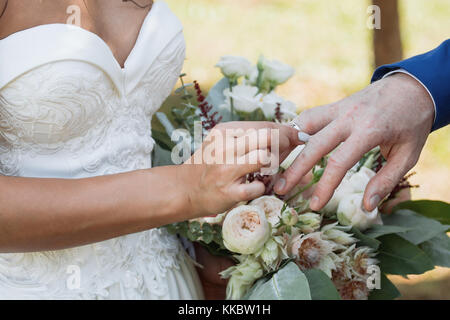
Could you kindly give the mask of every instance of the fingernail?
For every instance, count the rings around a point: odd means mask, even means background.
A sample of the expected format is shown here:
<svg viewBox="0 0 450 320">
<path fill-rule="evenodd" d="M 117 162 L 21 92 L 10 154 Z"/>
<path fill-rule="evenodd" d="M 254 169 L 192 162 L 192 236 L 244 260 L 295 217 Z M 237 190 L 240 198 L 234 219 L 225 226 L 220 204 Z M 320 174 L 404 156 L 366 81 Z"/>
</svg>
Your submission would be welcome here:
<svg viewBox="0 0 450 320">
<path fill-rule="evenodd" d="M 381 200 L 379 195 L 375 195 L 371 197 L 369 202 L 369 206 L 370 206 L 369 210 L 372 211 L 377 207 L 380 201 Z"/>
<path fill-rule="evenodd" d="M 304 132 L 301 132 L 301 130 L 298 134 L 298 139 L 303 142 L 305 142 L 305 143 L 309 141 L 310 137 L 310 135 Z"/>
<path fill-rule="evenodd" d="M 312 207 L 317 208 L 319 204 L 319 198 L 317 196 L 313 196 L 311 200 L 310 205 L 311 209 L 312 209 L 314 208 Z"/>
<path fill-rule="evenodd" d="M 284 188 L 286 184 L 286 180 L 284 178 L 280 178 L 277 182 L 275 186 L 275 189 L 279 190 L 277 191 L 282 191 Z"/>
</svg>

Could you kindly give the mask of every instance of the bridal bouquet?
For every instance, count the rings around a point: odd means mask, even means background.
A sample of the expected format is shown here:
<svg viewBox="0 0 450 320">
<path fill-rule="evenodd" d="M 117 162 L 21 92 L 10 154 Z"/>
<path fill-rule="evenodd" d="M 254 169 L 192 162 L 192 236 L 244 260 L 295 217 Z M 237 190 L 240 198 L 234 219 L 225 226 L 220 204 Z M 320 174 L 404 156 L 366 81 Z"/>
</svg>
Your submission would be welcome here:
<svg viewBox="0 0 450 320">
<path fill-rule="evenodd" d="M 381 214 L 378 209 L 368 213 L 362 206 L 363 193 L 369 181 L 385 163 L 380 151 L 376 148 L 366 154 L 346 175 L 329 202 L 320 212 L 314 212 L 309 207 L 310 189 L 319 181 L 327 163 L 328 156 L 324 158 L 314 167 L 309 184 L 297 186 L 288 196 L 280 197 L 272 192 L 272 177 L 256 173 L 246 176 L 249 182 L 258 179 L 266 184 L 266 195 L 247 203 L 242 203 L 226 212 L 213 216 L 176 223 L 166 226 L 169 232 L 178 234 L 204 246 L 213 254 L 228 256 L 236 261 L 235 265 L 221 272 L 221 276 L 228 279 L 227 299 L 394 299 L 400 294 L 385 274 L 402 275 L 421 274 L 438 266 L 450 267 L 450 240 L 446 233 L 450 227 L 450 204 L 437 201 L 409 201 L 399 204 L 390 215 Z M 152 131 L 157 144 L 154 156 L 154 165 L 173 164 L 173 154 L 180 151 L 174 141 L 182 135 L 173 133 L 182 128 L 185 135 L 195 134 L 195 123 L 200 121 L 202 136 L 206 135 L 218 122 L 236 120 L 289 122 L 296 114 L 296 105 L 274 93 L 276 87 L 289 79 L 294 71 L 290 66 L 261 57 L 255 66 L 243 57 L 225 56 L 217 64 L 224 76 L 205 96 L 197 82 L 185 84 L 181 74 L 182 87 L 176 90 L 184 102 L 182 106 L 173 108 L 170 118 L 163 113 L 156 114 L 165 131 Z M 301 151 L 301 145 L 281 164 L 279 171 L 286 170 Z M 400 189 L 411 187 L 405 177 L 386 200 L 394 198 Z M 195 143 L 190 139 L 189 145 L 190 154 L 195 151 Z M 195 95 L 188 90 L 192 85 Z"/>
</svg>

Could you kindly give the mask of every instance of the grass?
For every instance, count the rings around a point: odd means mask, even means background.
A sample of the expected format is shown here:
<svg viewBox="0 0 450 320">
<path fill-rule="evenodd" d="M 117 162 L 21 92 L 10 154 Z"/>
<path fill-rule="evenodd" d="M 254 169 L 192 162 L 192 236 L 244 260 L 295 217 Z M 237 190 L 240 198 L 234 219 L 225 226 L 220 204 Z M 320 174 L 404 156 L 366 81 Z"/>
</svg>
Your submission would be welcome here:
<svg viewBox="0 0 450 320">
<path fill-rule="evenodd" d="M 242 55 L 255 62 L 261 53 L 270 58 L 281 60 L 296 68 L 296 76 L 278 90 L 280 94 L 297 103 L 300 110 L 335 101 L 361 89 L 369 83 L 373 70 L 372 61 L 371 32 L 366 26 L 368 1 L 343 0 L 337 1 L 313 0 L 165 0 L 184 24 L 187 47 L 187 57 L 184 70 L 190 78 L 198 80 L 206 90 L 221 77 L 220 72 L 212 66 L 225 54 Z M 400 21 L 405 57 L 431 50 L 449 37 L 450 25 L 450 2 L 446 0 L 400 0 Z M 412 183 L 422 186 L 412 191 L 413 199 L 427 198 L 450 201 L 450 126 L 431 134 L 415 169 L 417 173 L 412 179 Z M 414 277 L 414 281 L 394 278 L 406 298 L 449 298 L 450 271 L 442 268 L 419 277 Z M 163 107 L 164 111 L 179 102 L 172 96 Z"/>
</svg>

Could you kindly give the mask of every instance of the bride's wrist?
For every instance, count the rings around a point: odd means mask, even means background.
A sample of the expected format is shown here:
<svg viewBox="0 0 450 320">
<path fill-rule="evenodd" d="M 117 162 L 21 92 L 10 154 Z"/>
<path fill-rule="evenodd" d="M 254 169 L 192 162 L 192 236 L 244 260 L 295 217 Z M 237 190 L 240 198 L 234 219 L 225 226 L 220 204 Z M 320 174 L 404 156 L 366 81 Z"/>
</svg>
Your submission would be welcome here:
<svg viewBox="0 0 450 320">
<path fill-rule="evenodd" d="M 175 172 L 175 183 L 178 190 L 179 196 L 183 203 L 183 211 L 185 216 L 183 220 L 195 218 L 198 216 L 200 209 L 198 208 L 199 202 L 197 198 L 198 193 L 195 187 L 195 178 L 192 173 L 190 166 L 191 165 L 183 164 L 182 165 L 174 166 Z"/>
</svg>

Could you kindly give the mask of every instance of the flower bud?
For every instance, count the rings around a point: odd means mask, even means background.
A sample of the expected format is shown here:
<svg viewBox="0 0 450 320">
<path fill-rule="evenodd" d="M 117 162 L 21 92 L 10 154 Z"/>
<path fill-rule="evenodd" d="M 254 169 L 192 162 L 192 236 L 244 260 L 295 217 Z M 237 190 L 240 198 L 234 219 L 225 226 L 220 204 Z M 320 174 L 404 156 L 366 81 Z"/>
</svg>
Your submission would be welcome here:
<svg viewBox="0 0 450 320">
<path fill-rule="evenodd" d="M 336 243 L 344 246 L 348 246 L 353 244 L 358 240 L 352 236 L 352 234 L 346 232 L 345 229 L 349 230 L 349 227 L 344 227 L 336 225 L 339 223 L 335 223 L 326 225 L 321 230 L 325 239 L 332 241 Z"/>
<path fill-rule="evenodd" d="M 265 244 L 260 256 L 261 256 L 261 258 L 267 267 L 268 266 L 271 270 L 272 268 L 274 263 L 277 262 L 279 255 L 280 251 L 278 247 L 278 243 L 274 240 L 273 239 L 269 239 Z"/>
<path fill-rule="evenodd" d="M 337 211 L 337 217 L 341 225 L 353 226 L 361 230 L 365 230 L 374 224 L 380 224 L 381 220 L 378 216 L 378 210 L 376 207 L 372 212 L 367 212 L 363 207 L 362 200 L 363 202 L 363 193 L 356 193 L 345 196 L 340 202 Z"/>
<path fill-rule="evenodd" d="M 286 208 L 286 210 L 284 210 L 281 216 L 281 217 L 283 224 L 287 225 L 288 226 L 294 226 L 299 220 L 299 216 L 295 209 L 291 208 Z"/>
<path fill-rule="evenodd" d="M 239 260 L 238 264 L 227 269 L 221 272 L 220 274 L 224 279 L 229 278 L 229 279 L 226 291 L 226 298 L 230 300 L 237 300 L 242 298 L 251 287 L 256 280 L 260 278 L 263 274 L 263 270 L 261 265 L 254 256 L 234 256 Z"/>
<path fill-rule="evenodd" d="M 222 234 L 225 247 L 232 252 L 243 254 L 250 254 L 255 253 L 262 248 L 264 244 L 268 239 L 271 232 L 270 227 L 263 210 L 256 206 L 243 205 L 233 209 L 226 215 L 222 228 Z"/>
<path fill-rule="evenodd" d="M 318 213 L 308 212 L 298 215 L 299 228 L 301 232 L 306 233 L 311 233 L 319 229 L 321 222 L 321 217 Z"/>
</svg>

